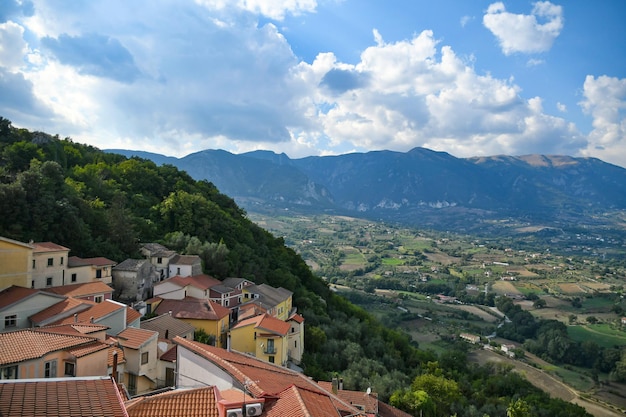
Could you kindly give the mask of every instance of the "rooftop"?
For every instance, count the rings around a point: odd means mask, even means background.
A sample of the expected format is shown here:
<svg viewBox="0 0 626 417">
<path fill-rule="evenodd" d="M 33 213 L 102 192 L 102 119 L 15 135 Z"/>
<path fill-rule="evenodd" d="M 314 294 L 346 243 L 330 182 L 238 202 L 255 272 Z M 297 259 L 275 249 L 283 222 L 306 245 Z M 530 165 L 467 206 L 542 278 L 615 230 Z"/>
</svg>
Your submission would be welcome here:
<svg viewBox="0 0 626 417">
<path fill-rule="evenodd" d="M 90 344 L 95 340 L 91 337 L 61 334 L 46 332 L 39 330 L 28 329 L 4 333 L 0 333 L 0 365 L 19 362 L 39 358 L 50 352 L 69 349 Z"/>
<path fill-rule="evenodd" d="M 140 397 L 132 399 L 126 403 L 127 410 L 129 417 L 150 417 L 157 416 L 180 417 L 219 417 L 215 392 L 215 388 L 212 386 L 186 390 L 175 390 L 155 395 Z"/>
<path fill-rule="evenodd" d="M 161 315 L 141 322 L 141 328 L 158 332 L 161 339 L 172 339 L 177 336 L 183 336 L 190 333 L 193 333 L 195 329 L 192 325 L 171 316 L 167 312 Z"/>
<path fill-rule="evenodd" d="M 63 295 L 73 297 L 84 297 L 93 295 L 113 292 L 112 288 L 106 284 L 100 281 L 93 281 L 95 282 L 82 283 L 46 288 L 44 291 L 60 295 Z"/>
<path fill-rule="evenodd" d="M 36 242 L 32 244 L 33 248 L 33 253 L 55 252 L 64 251 L 70 252 L 69 248 L 56 244 L 52 242 Z"/>
<path fill-rule="evenodd" d="M 290 324 L 286 322 L 271 316 L 267 314 L 263 314 L 243 320 L 236 324 L 232 329 L 236 329 L 252 325 L 257 328 L 273 333 L 283 336 L 287 335 L 290 328 Z"/>
<path fill-rule="evenodd" d="M 39 416 L 54 417 L 69 417 L 73 416 L 92 417 L 128 417 L 119 391 L 113 380 L 108 377 L 75 377 L 71 378 L 62 378 L 10 380 L 0 380 L 0 416 L 7 417 Z"/>
<path fill-rule="evenodd" d="M 171 313 L 174 318 L 185 319 L 221 320 L 225 317 L 229 316 L 230 312 L 228 308 L 224 307 L 217 303 L 207 300 L 200 299 L 192 297 L 185 297 L 183 300 L 177 300 L 165 299 L 160 302 L 155 311 L 158 314 Z"/>
<path fill-rule="evenodd" d="M 127 328 L 117 335 L 117 337 L 121 346 L 126 347 L 133 349 L 140 349 L 144 345 L 151 341 L 152 339 L 156 339 L 159 333 L 149 330 L 128 327 L 130 328 Z"/>
</svg>

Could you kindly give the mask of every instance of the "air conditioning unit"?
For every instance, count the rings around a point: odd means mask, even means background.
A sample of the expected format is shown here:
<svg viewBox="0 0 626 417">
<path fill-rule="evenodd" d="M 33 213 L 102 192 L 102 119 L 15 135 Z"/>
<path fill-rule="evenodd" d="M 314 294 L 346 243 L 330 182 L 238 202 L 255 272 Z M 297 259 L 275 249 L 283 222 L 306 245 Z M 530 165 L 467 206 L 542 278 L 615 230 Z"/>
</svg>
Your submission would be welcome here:
<svg viewBox="0 0 626 417">
<path fill-rule="evenodd" d="M 242 417 L 243 415 L 242 409 L 228 409 L 226 413 L 226 416 L 229 417 Z"/>
<path fill-rule="evenodd" d="M 262 404 L 260 403 L 255 403 L 251 404 L 247 404 L 246 407 L 246 416 L 260 416 L 262 412 Z"/>
</svg>

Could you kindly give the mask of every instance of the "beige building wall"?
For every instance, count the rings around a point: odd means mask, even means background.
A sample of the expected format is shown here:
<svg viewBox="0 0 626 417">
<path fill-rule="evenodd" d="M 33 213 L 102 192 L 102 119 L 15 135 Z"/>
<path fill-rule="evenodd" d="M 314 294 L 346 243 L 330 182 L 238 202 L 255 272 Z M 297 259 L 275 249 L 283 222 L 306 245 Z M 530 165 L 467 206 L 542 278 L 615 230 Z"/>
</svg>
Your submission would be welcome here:
<svg viewBox="0 0 626 417">
<path fill-rule="evenodd" d="M 63 251 L 55 251 L 33 252 L 32 284 L 34 288 L 45 288 L 53 286 L 60 286 L 65 284 L 69 284 L 69 277 L 66 277 L 66 272 L 69 250 Z"/>
<path fill-rule="evenodd" d="M 32 274 L 33 246 L 6 238 L 0 237 L 0 290 L 7 288 L 13 285 L 29 288 L 31 286 Z"/>
</svg>

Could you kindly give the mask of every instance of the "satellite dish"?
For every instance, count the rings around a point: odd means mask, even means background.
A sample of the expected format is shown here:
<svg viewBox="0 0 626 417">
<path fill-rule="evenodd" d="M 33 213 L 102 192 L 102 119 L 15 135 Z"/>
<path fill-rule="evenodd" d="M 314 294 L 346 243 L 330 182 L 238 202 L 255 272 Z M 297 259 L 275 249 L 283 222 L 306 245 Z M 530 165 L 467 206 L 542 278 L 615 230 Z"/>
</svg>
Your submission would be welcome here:
<svg viewBox="0 0 626 417">
<path fill-rule="evenodd" d="M 371 387 L 368 387 L 366 391 L 366 394 L 369 395 L 371 394 Z"/>
</svg>

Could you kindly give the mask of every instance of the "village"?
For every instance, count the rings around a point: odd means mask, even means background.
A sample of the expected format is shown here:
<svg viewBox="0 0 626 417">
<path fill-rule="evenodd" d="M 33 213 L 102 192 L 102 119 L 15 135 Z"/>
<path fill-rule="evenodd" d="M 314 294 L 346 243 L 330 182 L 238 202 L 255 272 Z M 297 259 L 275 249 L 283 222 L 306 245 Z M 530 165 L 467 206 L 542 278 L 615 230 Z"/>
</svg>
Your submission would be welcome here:
<svg viewBox="0 0 626 417">
<path fill-rule="evenodd" d="M 93 415 L 122 416 L 164 415 L 228 417 L 301 415 L 322 416 L 404 416 L 409 415 L 378 400 L 376 393 L 344 390 L 341 378 L 316 382 L 307 377 L 299 366 L 304 352 L 304 319 L 293 305 L 291 291 L 234 277 L 219 280 L 203 273 L 200 257 L 179 254 L 160 244 L 148 243 L 141 246 L 142 258 L 116 262 L 102 257 L 84 258 L 70 255 L 71 249 L 52 242 L 20 242 L 0 236 L 0 362 L 0 415 Z"/>
</svg>

